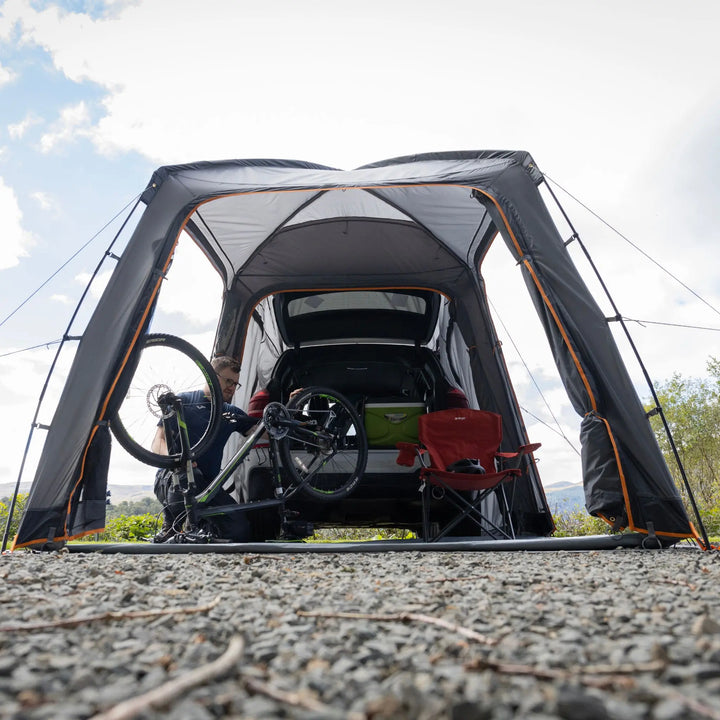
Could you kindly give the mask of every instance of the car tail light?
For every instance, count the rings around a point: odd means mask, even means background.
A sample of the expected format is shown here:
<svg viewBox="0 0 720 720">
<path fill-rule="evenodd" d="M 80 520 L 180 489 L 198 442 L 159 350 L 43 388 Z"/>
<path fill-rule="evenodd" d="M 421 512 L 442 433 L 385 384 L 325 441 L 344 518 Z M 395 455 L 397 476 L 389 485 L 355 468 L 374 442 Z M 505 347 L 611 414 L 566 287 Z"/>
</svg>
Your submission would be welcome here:
<svg viewBox="0 0 720 720">
<path fill-rule="evenodd" d="M 464 393 L 460 390 L 456 388 L 450 388 L 446 395 L 446 406 L 448 409 L 457 408 L 469 408 L 469 403 Z"/>
<path fill-rule="evenodd" d="M 262 418 L 264 410 L 270 400 L 270 394 L 267 389 L 263 389 L 256 392 L 249 401 L 247 411 L 248 416 L 255 418 Z"/>
</svg>

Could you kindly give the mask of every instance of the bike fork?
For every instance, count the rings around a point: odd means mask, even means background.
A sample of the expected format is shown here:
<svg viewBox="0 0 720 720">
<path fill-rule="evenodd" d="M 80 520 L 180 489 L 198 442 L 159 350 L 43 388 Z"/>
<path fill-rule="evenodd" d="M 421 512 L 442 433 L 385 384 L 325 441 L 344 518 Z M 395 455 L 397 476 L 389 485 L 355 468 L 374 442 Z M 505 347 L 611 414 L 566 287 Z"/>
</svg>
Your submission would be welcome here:
<svg viewBox="0 0 720 720">
<path fill-rule="evenodd" d="M 175 397 L 174 408 L 181 450 L 181 456 L 184 466 L 185 482 L 182 481 L 182 467 L 173 472 L 173 478 L 172 482 L 174 490 L 179 490 L 182 495 L 186 514 L 184 528 L 186 532 L 194 531 L 197 527 L 196 500 L 195 502 L 196 488 L 194 476 L 193 462 L 190 451 L 191 446 L 186 422 L 182 410 L 182 401 Z M 166 426 L 165 431 L 167 437 L 168 430 Z"/>
</svg>

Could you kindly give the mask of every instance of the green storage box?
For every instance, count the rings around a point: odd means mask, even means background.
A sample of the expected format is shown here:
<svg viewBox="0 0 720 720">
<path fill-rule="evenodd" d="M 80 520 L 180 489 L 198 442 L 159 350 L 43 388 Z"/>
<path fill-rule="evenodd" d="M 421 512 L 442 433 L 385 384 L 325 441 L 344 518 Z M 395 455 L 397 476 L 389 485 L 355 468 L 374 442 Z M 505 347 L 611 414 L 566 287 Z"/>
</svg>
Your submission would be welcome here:
<svg viewBox="0 0 720 720">
<path fill-rule="evenodd" d="M 418 443 L 418 417 L 426 412 L 424 403 L 415 403 L 399 402 L 397 403 L 365 403 L 364 420 L 369 447 L 394 447 L 398 441 Z"/>
</svg>

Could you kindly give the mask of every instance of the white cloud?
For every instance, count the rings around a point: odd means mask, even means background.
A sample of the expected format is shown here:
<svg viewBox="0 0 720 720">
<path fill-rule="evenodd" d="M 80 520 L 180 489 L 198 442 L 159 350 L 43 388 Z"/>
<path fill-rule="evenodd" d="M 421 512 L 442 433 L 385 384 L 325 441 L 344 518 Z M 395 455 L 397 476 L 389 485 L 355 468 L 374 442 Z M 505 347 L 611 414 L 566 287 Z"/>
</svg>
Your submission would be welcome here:
<svg viewBox="0 0 720 720">
<path fill-rule="evenodd" d="M 38 191 L 31 193 L 30 197 L 37 202 L 40 208 L 44 211 L 56 210 L 58 206 L 54 197 L 49 193 L 41 191 Z"/>
<path fill-rule="evenodd" d="M 0 87 L 7 84 L 11 83 L 17 76 L 15 72 L 8 68 L 4 66 L 0 63 Z"/>
<path fill-rule="evenodd" d="M 57 145 L 70 142 L 79 137 L 86 137 L 90 135 L 90 115 L 86 103 L 82 101 L 74 105 L 65 107 L 61 110 L 59 119 L 51 127 L 50 131 L 41 136 L 40 145 L 42 152 L 46 153 L 52 151 Z"/>
<path fill-rule="evenodd" d="M 15 140 L 19 140 L 23 138 L 28 129 L 34 125 L 38 124 L 43 121 L 33 113 L 29 113 L 24 119 L 17 123 L 8 125 L 8 133 L 11 139 Z"/>
<path fill-rule="evenodd" d="M 13 189 L 5 184 L 4 180 L 0 176 L 0 238 L 0 270 L 16 266 L 22 257 L 28 256 L 28 249 L 35 243 L 31 233 L 24 229 L 22 225 L 22 213 L 18 205 L 17 198 Z"/>
<path fill-rule="evenodd" d="M 61 294 L 54 294 L 49 297 L 51 301 L 59 303 L 63 305 L 69 305 L 73 302 L 67 295 Z"/>
<path fill-rule="evenodd" d="M 57 345 L 48 346 L 0 358 L 0 393 L 3 398 L 3 411 L 0 415 L 0 434 L 3 438 L 3 451 L 0 455 L 0 479 L 4 482 L 15 481 L 19 471 L 28 436 L 35 412 L 39 393 L 57 351 Z M 37 419 L 40 424 L 50 425 L 74 355 L 76 343 L 67 343 L 60 355 Z M 32 481 L 46 432 L 39 428 L 34 433 L 22 479 L 27 482 Z M 2 347 L 0 353 L 9 352 L 16 348 Z"/>
<path fill-rule="evenodd" d="M 100 297 L 104 291 L 109 281 L 113 271 L 109 270 L 104 272 L 99 273 L 95 278 L 90 289 L 90 296 L 96 299 Z M 86 287 L 91 280 L 92 274 L 88 272 L 83 272 L 75 276 L 75 281 L 84 287 Z"/>
<path fill-rule="evenodd" d="M 179 316 L 186 322 L 190 324 L 193 330 L 201 327 L 216 326 L 222 298 L 222 282 L 219 275 L 211 266 L 205 257 L 192 240 L 183 233 L 159 297 L 156 315 L 172 315 Z"/>
<path fill-rule="evenodd" d="M 527 147 L 561 167 L 572 166 L 594 178 L 615 167 L 616 160 L 655 154 L 658 139 L 698 97 L 712 92 L 720 82 L 720 65 L 715 60 L 714 28 L 720 12 L 715 5 L 681 15 L 666 5 L 612 2 L 594 10 L 571 2 L 551 2 L 546 9 L 515 1 L 493 6 L 468 0 L 457 0 L 438 10 L 436 3 L 404 0 L 389 4 L 370 0 L 358 11 L 330 1 L 314 3 L 312 11 L 299 2 L 275 0 L 262 5 L 213 0 L 204 3 L 176 0 L 171 14 L 163 0 L 151 0 L 118 8 L 111 17 L 96 19 L 52 7 L 36 12 L 28 1 L 7 0 L 5 13 L 22 24 L 24 40 L 46 47 L 57 67 L 75 82 L 92 81 L 107 89 L 104 115 L 94 129 L 94 141 L 104 153 L 135 150 L 161 162 L 233 156 L 293 156 L 346 167 L 404 152 L 451 147 Z M 488 57 L 502 62 L 502 73 L 483 72 Z M 514 27 L 512 52 L 507 46 L 507 27 Z M 444 37 L 452 37 L 452 49 L 446 47 Z M 427 48 L 437 49 L 430 61 Z"/>
</svg>

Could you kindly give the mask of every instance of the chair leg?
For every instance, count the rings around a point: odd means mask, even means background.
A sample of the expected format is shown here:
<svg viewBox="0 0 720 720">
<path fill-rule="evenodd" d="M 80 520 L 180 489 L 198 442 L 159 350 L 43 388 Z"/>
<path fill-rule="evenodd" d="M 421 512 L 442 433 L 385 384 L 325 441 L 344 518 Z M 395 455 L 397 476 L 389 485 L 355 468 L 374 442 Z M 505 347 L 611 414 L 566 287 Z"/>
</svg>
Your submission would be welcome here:
<svg viewBox="0 0 720 720">
<path fill-rule="evenodd" d="M 422 511 L 422 534 L 424 542 L 429 542 L 430 538 L 430 507 L 429 507 L 431 498 L 430 495 L 430 484 L 424 481 L 421 489 Z"/>
<path fill-rule="evenodd" d="M 515 538 L 506 502 L 504 508 L 502 501 L 498 501 L 501 506 L 500 510 L 504 520 L 509 524 L 510 534 L 497 525 L 488 517 L 482 513 L 481 508 L 482 501 L 493 490 L 490 489 L 480 492 L 477 498 L 471 502 L 462 497 L 458 492 L 443 483 L 443 487 L 446 493 L 446 498 L 460 513 L 442 528 L 438 534 L 432 538 L 431 542 L 441 539 L 461 521 L 466 518 L 472 520 L 480 530 L 495 538 L 499 536 L 508 539 Z"/>
<path fill-rule="evenodd" d="M 502 498 L 501 505 L 506 518 L 506 523 L 509 530 L 509 534 L 512 539 L 515 539 L 515 533 L 511 515 L 510 508 L 508 503 L 504 485 L 500 485 L 500 493 Z"/>
</svg>

